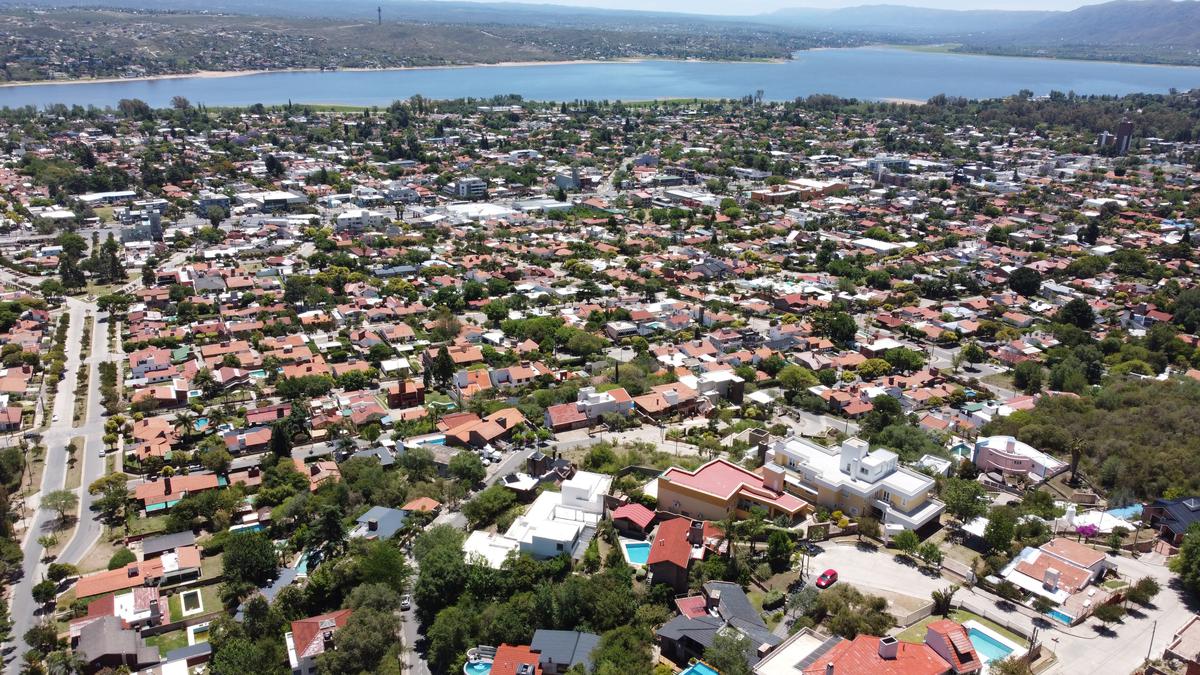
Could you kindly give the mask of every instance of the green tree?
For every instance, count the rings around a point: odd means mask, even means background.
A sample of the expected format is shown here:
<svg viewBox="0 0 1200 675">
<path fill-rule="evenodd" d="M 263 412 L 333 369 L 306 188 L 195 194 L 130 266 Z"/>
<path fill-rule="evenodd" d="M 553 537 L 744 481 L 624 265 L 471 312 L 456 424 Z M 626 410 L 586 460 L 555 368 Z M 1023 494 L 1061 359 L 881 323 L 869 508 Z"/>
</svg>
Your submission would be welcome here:
<svg viewBox="0 0 1200 675">
<path fill-rule="evenodd" d="M 451 475 L 469 485 L 479 484 L 486 476 L 486 469 L 478 455 L 470 451 L 460 451 L 449 460 L 448 469 Z"/>
<path fill-rule="evenodd" d="M 903 530 L 892 537 L 892 543 L 898 550 L 907 555 L 913 555 L 920 544 L 919 536 L 914 532 L 910 530 Z"/>
<path fill-rule="evenodd" d="M 772 569 L 777 572 L 786 570 L 790 562 L 794 546 L 790 536 L 783 530 L 773 530 L 768 538 L 767 560 Z"/>
<path fill-rule="evenodd" d="M 1034 297 L 1039 291 L 1042 283 L 1041 274 L 1035 269 L 1028 267 L 1021 267 L 1014 271 L 1010 276 L 1008 282 L 1009 287 L 1015 292 L 1026 297 Z"/>
<path fill-rule="evenodd" d="M 1040 392 L 1042 388 L 1044 379 L 1044 372 L 1040 363 L 1030 360 L 1019 363 L 1013 370 L 1013 383 L 1016 388 L 1028 394 L 1032 394 Z"/>
<path fill-rule="evenodd" d="M 1103 604 L 1093 609 L 1093 616 L 1102 622 L 1107 625 L 1120 622 L 1125 614 L 1125 608 L 1118 604 Z"/>
<path fill-rule="evenodd" d="M 960 587 L 956 584 L 952 584 L 946 588 L 933 591 L 931 597 L 933 604 L 933 613 L 943 617 L 948 617 L 953 609 L 952 601 L 954 596 Z"/>
<path fill-rule="evenodd" d="M 334 675 L 358 675 L 363 672 L 379 672 L 380 663 L 396 643 L 400 627 L 399 619 L 395 613 L 360 608 L 352 613 L 345 626 L 336 633 L 335 639 L 336 649 L 326 651 L 317 658 L 319 672 Z"/>
<path fill-rule="evenodd" d="M 653 669 L 653 664 L 649 632 L 644 629 L 630 625 L 624 625 L 602 634 L 599 642 L 592 654 L 594 673 L 609 673 L 616 675 L 627 673 L 647 673 Z"/>
<path fill-rule="evenodd" d="M 957 478 L 947 478 L 943 484 L 940 495 L 946 506 L 946 512 L 961 523 L 965 524 L 983 515 L 987 512 L 988 502 L 986 491 L 981 484 L 976 481 Z"/>
<path fill-rule="evenodd" d="M 751 675 L 751 670 L 748 661 L 753 653 L 753 643 L 741 633 L 735 630 L 719 631 L 713 637 L 712 642 L 704 651 L 703 660 L 723 675 Z"/>
<path fill-rule="evenodd" d="M 54 600 L 57 595 L 58 584 L 56 582 L 46 579 L 33 586 L 31 591 L 33 598 L 37 604 L 44 605 Z"/>
<path fill-rule="evenodd" d="M 1072 325 L 1084 330 L 1090 329 L 1095 324 L 1095 314 L 1092 308 L 1084 299 L 1074 298 L 1062 306 L 1055 315 L 1055 322 Z"/>
<path fill-rule="evenodd" d="M 41 501 L 41 505 L 57 512 L 59 521 L 64 521 L 69 514 L 73 514 L 78 506 L 79 502 L 78 496 L 70 490 L 61 489 L 52 491 L 43 496 Z"/>
<path fill-rule="evenodd" d="M 1170 562 L 1171 570 L 1178 575 L 1184 586 L 1194 594 L 1200 595 L 1200 523 L 1193 523 L 1187 529 L 1179 552 Z"/>
<path fill-rule="evenodd" d="M 122 547 L 116 550 L 110 558 L 107 567 L 110 571 L 124 567 L 137 560 L 136 555 L 127 548 Z"/>
<path fill-rule="evenodd" d="M 238 532 L 229 536 L 226 542 L 222 561 L 224 578 L 229 582 L 244 582 L 260 587 L 276 577 L 278 566 L 278 559 L 270 539 L 262 532 Z"/>
<path fill-rule="evenodd" d="M 992 551 L 1007 553 L 1012 544 L 1016 525 L 1016 513 L 1014 509 L 1008 506 L 997 506 L 992 508 L 988 515 L 988 522 L 984 531 L 984 540 Z"/>
<path fill-rule="evenodd" d="M 868 516 L 864 516 L 858 519 L 857 536 L 859 542 L 864 537 L 871 539 L 877 539 L 881 536 L 882 529 L 880 521 L 874 518 Z"/>
</svg>

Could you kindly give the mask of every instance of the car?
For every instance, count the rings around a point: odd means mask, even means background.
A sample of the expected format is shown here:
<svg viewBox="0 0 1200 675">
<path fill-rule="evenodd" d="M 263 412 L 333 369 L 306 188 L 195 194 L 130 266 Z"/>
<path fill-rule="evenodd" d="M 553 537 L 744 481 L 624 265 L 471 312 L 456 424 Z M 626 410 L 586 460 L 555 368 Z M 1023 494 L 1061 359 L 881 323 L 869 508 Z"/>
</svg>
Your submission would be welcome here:
<svg viewBox="0 0 1200 675">
<path fill-rule="evenodd" d="M 52 421 L 56 423 L 60 421 L 60 417 L 58 414 L 54 414 L 52 418 Z"/>
<path fill-rule="evenodd" d="M 820 575 L 815 583 L 815 587 L 822 589 L 828 588 L 838 581 L 838 573 L 832 569 L 828 569 Z"/>
<path fill-rule="evenodd" d="M 400 605 L 402 610 L 405 611 L 412 609 L 412 598 L 410 594 L 402 596 Z"/>
</svg>

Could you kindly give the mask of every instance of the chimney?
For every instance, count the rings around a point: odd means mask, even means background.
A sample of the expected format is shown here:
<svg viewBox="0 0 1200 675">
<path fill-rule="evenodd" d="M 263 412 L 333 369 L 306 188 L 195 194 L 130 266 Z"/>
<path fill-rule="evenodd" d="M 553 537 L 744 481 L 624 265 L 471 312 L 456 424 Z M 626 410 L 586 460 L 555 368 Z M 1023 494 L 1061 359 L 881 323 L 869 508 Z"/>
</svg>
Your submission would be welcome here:
<svg viewBox="0 0 1200 675">
<path fill-rule="evenodd" d="M 323 647 L 325 651 L 332 651 L 334 647 L 333 639 L 334 631 L 332 630 L 325 630 L 322 634 L 323 643 Z"/>
<path fill-rule="evenodd" d="M 1051 568 L 1047 568 L 1044 574 L 1043 585 L 1048 589 L 1053 590 L 1057 590 L 1059 583 L 1060 573 L 1057 569 Z"/>
<path fill-rule="evenodd" d="M 130 563 L 127 567 L 127 576 L 130 578 L 136 578 L 139 574 L 139 569 L 137 563 Z"/>
<path fill-rule="evenodd" d="M 1006 448 L 1007 452 L 1012 453 L 1015 451 L 1015 439 L 1011 437 L 1007 439 Z"/>
<path fill-rule="evenodd" d="M 893 660 L 897 658 L 898 650 L 898 641 L 895 637 L 889 636 L 880 638 L 878 651 L 880 658 L 887 660 Z"/>
<path fill-rule="evenodd" d="M 261 471 L 260 467 L 256 466 L 248 468 L 248 477 L 256 477 L 260 475 Z"/>
<path fill-rule="evenodd" d="M 168 495 L 172 494 L 172 489 L 171 476 L 164 476 L 164 495 Z"/>
<path fill-rule="evenodd" d="M 834 675 L 834 662 L 827 662 L 825 670 L 825 675 Z"/>
<path fill-rule="evenodd" d="M 721 589 L 714 589 L 709 594 L 707 598 L 706 609 L 712 609 L 718 607 L 720 603 L 721 593 Z"/>
<path fill-rule="evenodd" d="M 689 528 L 687 537 L 690 544 L 694 546 L 699 546 L 703 544 L 703 522 L 699 521 L 693 521 Z"/>
<path fill-rule="evenodd" d="M 368 531 L 374 532 L 378 530 L 378 519 L 369 519 L 367 523 L 367 527 Z"/>
</svg>

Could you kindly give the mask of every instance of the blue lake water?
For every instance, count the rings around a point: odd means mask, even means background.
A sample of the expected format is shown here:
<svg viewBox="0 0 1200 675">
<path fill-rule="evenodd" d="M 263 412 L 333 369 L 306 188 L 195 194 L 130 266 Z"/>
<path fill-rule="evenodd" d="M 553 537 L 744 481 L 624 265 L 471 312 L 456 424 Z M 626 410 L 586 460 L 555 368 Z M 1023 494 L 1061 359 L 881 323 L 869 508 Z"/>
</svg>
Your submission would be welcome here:
<svg viewBox="0 0 1200 675">
<path fill-rule="evenodd" d="M 1054 90 L 1084 94 L 1164 93 L 1172 88 L 1186 90 L 1200 86 L 1200 67 L 1185 67 L 951 54 L 876 47 L 798 52 L 793 60 L 782 63 L 750 63 L 654 61 L 528 66 L 473 67 L 388 71 L 284 72 L 217 78 L 187 78 L 79 84 L 50 84 L 0 88 L 0 106 L 42 106 L 55 103 L 113 106 L 122 98 L 139 98 L 155 106 L 167 106 L 176 94 L 209 106 L 297 103 L 332 103 L 380 106 L 418 94 L 432 98 L 483 97 L 514 93 L 532 100 L 604 99 L 633 101 L 660 98 L 737 98 L 762 89 L 767 100 L 786 100 L 819 93 L 866 99 L 903 99 L 924 101 L 937 94 L 978 98 L 1005 96 L 1026 88 L 1042 95 Z"/>
</svg>

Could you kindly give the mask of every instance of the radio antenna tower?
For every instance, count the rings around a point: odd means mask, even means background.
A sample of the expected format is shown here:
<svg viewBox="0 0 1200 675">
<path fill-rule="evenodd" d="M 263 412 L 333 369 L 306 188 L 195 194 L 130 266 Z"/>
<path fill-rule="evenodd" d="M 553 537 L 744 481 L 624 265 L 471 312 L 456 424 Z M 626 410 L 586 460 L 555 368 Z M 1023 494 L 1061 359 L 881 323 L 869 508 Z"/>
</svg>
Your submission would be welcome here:
<svg viewBox="0 0 1200 675">
<path fill-rule="evenodd" d="M 381 15 L 382 11 L 381 6 L 377 6 L 378 25 L 382 25 L 382 20 Z"/>
</svg>

